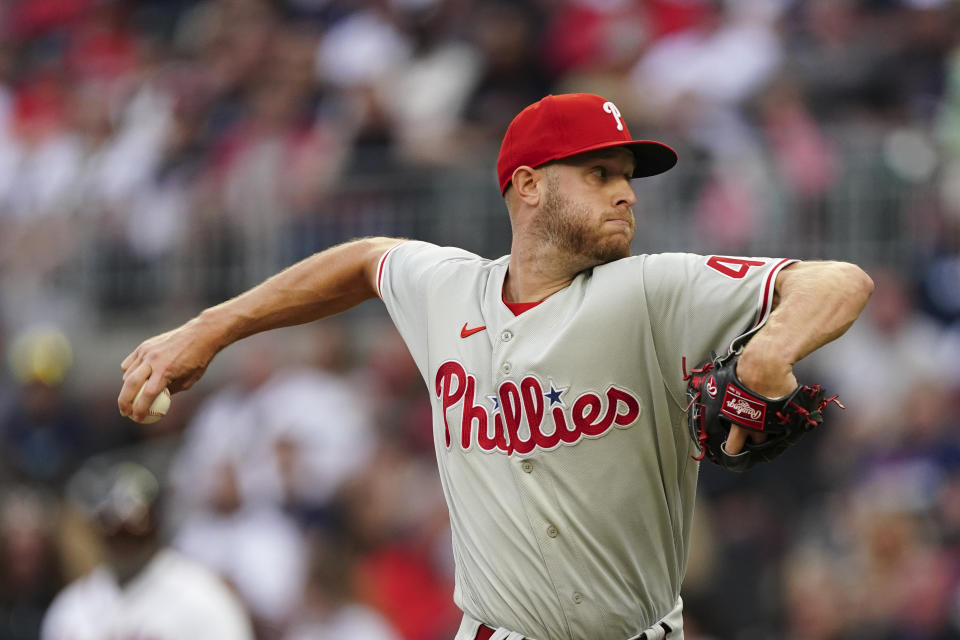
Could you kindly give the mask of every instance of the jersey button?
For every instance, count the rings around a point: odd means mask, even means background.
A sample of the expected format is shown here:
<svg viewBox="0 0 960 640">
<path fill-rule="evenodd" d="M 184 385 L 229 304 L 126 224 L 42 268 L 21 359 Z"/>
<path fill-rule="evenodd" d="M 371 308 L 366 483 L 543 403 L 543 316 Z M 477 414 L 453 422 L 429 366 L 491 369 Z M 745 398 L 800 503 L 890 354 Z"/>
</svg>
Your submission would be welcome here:
<svg viewBox="0 0 960 640">
<path fill-rule="evenodd" d="M 532 472 L 533 468 L 533 463 L 527 460 L 526 460 L 522 462 L 521 467 L 523 471 L 523 472 L 528 473 L 528 474 Z"/>
<path fill-rule="evenodd" d="M 503 374 L 509 374 L 512 370 L 512 366 L 509 362 L 505 362 L 501 365 L 500 369 Z"/>
<path fill-rule="evenodd" d="M 574 603 L 576 604 L 580 604 L 584 601 L 584 597 L 581 593 L 577 592 L 575 593 L 574 593 L 572 598 Z"/>
<path fill-rule="evenodd" d="M 513 336 L 513 335 L 512 331 L 508 330 L 504 330 L 501 334 L 501 339 L 503 342 L 507 342 L 511 340 Z"/>
<path fill-rule="evenodd" d="M 550 525 L 547 529 L 546 531 L 548 536 L 552 538 L 556 538 L 558 535 L 558 531 L 556 527 L 552 525 Z"/>
</svg>

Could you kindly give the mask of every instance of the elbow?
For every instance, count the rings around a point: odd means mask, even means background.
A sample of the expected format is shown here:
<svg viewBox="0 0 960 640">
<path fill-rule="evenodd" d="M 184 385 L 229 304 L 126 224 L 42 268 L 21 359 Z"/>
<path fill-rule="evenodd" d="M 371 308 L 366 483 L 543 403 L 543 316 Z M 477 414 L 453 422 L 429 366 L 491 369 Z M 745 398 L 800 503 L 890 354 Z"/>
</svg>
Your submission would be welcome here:
<svg viewBox="0 0 960 640">
<path fill-rule="evenodd" d="M 860 267 L 851 263 L 836 263 L 842 271 L 842 280 L 848 293 L 850 300 L 858 302 L 860 308 L 864 307 L 876 288 L 873 279 Z"/>
</svg>

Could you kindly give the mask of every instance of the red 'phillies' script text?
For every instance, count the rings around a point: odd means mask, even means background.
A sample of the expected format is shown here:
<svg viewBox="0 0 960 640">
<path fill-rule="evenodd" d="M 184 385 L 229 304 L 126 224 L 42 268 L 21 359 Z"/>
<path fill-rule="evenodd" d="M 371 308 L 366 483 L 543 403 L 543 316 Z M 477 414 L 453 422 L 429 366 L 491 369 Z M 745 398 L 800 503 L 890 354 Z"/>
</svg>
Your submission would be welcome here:
<svg viewBox="0 0 960 640">
<path fill-rule="evenodd" d="M 552 407 L 546 405 L 550 397 L 537 377 L 529 375 L 518 381 L 507 380 L 501 383 L 497 391 L 499 409 L 492 411 L 484 404 L 478 402 L 476 377 L 467 373 L 462 363 L 447 360 L 438 368 L 435 380 L 435 396 L 441 401 L 447 448 L 451 446 L 452 441 L 447 409 L 461 405 L 460 435 L 459 446 L 466 451 L 475 443 L 483 451 L 499 451 L 508 454 L 528 454 L 536 448 L 550 450 L 562 444 L 573 445 L 584 437 L 598 437 L 606 434 L 613 426 L 630 427 L 640 415 L 640 401 L 630 391 L 611 385 L 603 396 L 590 390 L 576 397 L 568 411 L 563 402 L 551 401 Z M 520 435 L 520 428 L 525 419 L 530 431 L 526 439 Z"/>
</svg>

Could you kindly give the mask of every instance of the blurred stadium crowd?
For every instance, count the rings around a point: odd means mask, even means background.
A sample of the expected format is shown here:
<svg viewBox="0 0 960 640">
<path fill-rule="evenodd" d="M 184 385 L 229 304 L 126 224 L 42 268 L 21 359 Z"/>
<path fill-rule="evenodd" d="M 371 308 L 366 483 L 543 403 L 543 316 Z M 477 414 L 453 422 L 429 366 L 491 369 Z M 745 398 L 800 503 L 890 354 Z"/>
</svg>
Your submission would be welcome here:
<svg viewBox="0 0 960 640">
<path fill-rule="evenodd" d="M 58 590 L 103 560 L 104 549 L 84 510 L 85 483 L 109 460 L 137 460 L 162 478 L 164 541 L 220 573 L 242 599 L 262 640 L 359 639 L 449 640 L 457 625 L 446 514 L 433 459 L 427 394 L 404 345 L 378 308 L 366 306 L 339 320 L 251 339 L 222 354 L 204 385 L 175 398 L 171 415 L 154 425 L 136 425 L 116 415 L 119 375 L 104 378 L 95 351 L 117 372 L 121 353 L 108 349 L 112 337 L 130 350 L 154 328 L 173 325 L 312 252 L 356 235 L 402 234 L 498 255 L 508 251 L 508 230 L 491 169 L 501 137 L 514 113 L 549 92 L 594 91 L 616 101 L 635 135 L 660 138 L 680 149 L 682 165 L 666 176 L 639 183 L 637 251 L 688 250 L 853 259 L 870 271 L 878 287 L 864 317 L 847 336 L 801 364 L 799 377 L 822 380 L 849 408 L 776 464 L 738 477 L 704 467 L 694 549 L 684 592 L 690 640 L 945 640 L 960 636 L 960 276 L 960 4 L 940 0 L 8 0 L 0 4 L 0 435 L 0 640 L 35 640 L 45 610 Z"/>
</svg>

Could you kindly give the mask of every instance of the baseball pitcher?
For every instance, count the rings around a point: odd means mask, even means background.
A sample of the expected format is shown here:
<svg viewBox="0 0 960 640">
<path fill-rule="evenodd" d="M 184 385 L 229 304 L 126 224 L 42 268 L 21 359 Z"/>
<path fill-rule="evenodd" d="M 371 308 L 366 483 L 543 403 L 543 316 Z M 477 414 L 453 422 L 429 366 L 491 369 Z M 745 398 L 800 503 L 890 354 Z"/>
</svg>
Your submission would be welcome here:
<svg viewBox="0 0 960 640">
<path fill-rule="evenodd" d="M 123 361 L 124 384 L 117 401 L 121 412 L 138 421 L 165 385 L 175 392 L 191 387 L 221 348 L 252 333 L 327 317 L 374 296 L 381 298 L 417 363 L 432 401 L 435 450 L 451 520 L 456 571 L 455 601 L 465 614 L 455 640 L 478 638 L 560 640 L 683 639 L 681 589 L 688 553 L 699 459 L 716 446 L 723 455 L 708 458 L 738 471 L 771 457 L 764 448 L 783 422 L 800 434 L 821 417 L 822 393 L 807 401 L 793 373 L 793 363 L 842 334 L 859 315 L 873 288 L 871 279 L 855 265 L 837 262 L 799 262 L 778 258 L 670 254 L 629 256 L 635 229 L 633 179 L 662 173 L 678 162 L 675 152 L 663 143 L 633 139 L 616 105 L 598 95 L 572 94 L 547 97 L 523 110 L 507 129 L 498 160 L 499 181 L 513 229 L 511 254 L 491 261 L 463 250 L 409 240 L 370 237 L 337 246 L 298 263 L 238 297 L 204 311 L 183 326 L 145 341 Z"/>
</svg>

